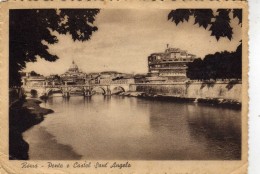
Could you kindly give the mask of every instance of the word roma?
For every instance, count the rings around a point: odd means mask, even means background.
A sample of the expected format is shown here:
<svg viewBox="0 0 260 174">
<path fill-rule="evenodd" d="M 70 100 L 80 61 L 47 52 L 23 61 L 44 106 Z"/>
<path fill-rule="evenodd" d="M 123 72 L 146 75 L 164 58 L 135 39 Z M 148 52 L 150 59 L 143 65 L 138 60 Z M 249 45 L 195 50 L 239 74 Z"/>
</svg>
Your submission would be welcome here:
<svg viewBox="0 0 260 174">
<path fill-rule="evenodd" d="M 111 168 L 119 168 L 119 169 L 131 167 L 131 164 L 127 162 L 125 163 L 119 163 L 115 162 L 111 165 L 109 166 L 109 162 L 103 163 L 97 162 L 93 165 L 95 169 L 96 168 L 107 168 L 108 166 Z M 73 164 L 73 168 L 87 168 L 91 167 L 91 162 L 82 162 L 84 163 L 79 162 L 76 162 Z"/>
<path fill-rule="evenodd" d="M 22 162 L 21 164 L 21 168 L 36 168 L 43 167 L 45 166 L 40 166 L 40 165 L 36 163 Z M 63 168 L 63 164 L 61 163 L 55 163 L 47 162 L 48 165 L 46 166 L 49 168 Z"/>
</svg>

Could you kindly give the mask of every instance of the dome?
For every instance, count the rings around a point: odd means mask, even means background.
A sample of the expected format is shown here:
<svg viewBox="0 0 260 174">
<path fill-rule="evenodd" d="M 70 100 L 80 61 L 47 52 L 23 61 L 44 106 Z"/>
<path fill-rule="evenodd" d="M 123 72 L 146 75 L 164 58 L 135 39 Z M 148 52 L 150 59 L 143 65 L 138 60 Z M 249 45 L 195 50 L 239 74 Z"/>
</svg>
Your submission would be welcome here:
<svg viewBox="0 0 260 174">
<path fill-rule="evenodd" d="M 69 70 L 74 70 L 72 71 L 78 70 L 78 66 L 76 65 L 74 61 L 73 61 L 71 66 L 70 66 Z"/>
</svg>

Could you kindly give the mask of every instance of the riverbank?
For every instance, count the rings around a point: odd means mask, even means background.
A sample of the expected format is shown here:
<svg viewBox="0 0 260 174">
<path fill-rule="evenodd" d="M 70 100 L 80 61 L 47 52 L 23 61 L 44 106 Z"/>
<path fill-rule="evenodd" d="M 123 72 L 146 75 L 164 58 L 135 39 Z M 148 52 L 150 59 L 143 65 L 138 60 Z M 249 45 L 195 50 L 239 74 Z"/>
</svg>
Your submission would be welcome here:
<svg viewBox="0 0 260 174">
<path fill-rule="evenodd" d="M 117 94 L 121 96 L 136 97 L 146 99 L 150 99 L 155 100 L 153 99 L 166 101 L 185 102 L 189 102 L 206 104 L 219 106 L 230 107 L 238 109 L 242 108 L 241 107 L 241 103 L 235 100 L 219 98 L 190 98 L 178 96 L 165 95 L 159 94 L 148 94 L 144 92 L 123 92 L 119 94 Z"/>
<path fill-rule="evenodd" d="M 44 122 L 48 122 L 47 119 L 51 119 L 49 117 L 45 119 L 43 123 L 36 125 L 31 129 L 24 132 L 23 135 L 23 139 L 28 143 L 30 147 L 29 152 L 29 159 L 32 160 L 80 160 L 82 156 L 76 153 L 72 147 L 68 145 L 63 144 L 58 141 L 54 135 L 49 132 L 44 124 Z"/>
<path fill-rule="evenodd" d="M 41 101 L 34 99 L 21 99 L 13 104 L 9 109 L 9 159 L 12 160 L 25 160 L 29 159 L 28 153 L 29 147 L 28 143 L 23 140 L 22 133 L 25 131 L 35 125 L 38 124 L 44 120 L 44 116 L 53 112 L 52 110 L 40 107 L 40 105 Z"/>
</svg>

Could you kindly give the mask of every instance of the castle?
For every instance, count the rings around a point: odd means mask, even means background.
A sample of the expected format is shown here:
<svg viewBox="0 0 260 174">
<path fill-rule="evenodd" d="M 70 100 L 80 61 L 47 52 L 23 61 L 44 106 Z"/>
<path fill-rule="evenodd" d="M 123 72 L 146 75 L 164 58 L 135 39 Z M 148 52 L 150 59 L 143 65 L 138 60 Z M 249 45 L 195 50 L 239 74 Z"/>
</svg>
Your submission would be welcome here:
<svg viewBox="0 0 260 174">
<path fill-rule="evenodd" d="M 147 79 L 150 81 L 174 81 L 176 82 L 183 81 L 187 80 L 186 71 L 187 73 L 187 65 L 189 62 L 193 62 L 197 58 L 195 55 L 187 53 L 187 51 L 182 50 L 178 48 L 168 48 L 164 51 L 166 52 L 158 53 L 152 53 L 148 58 L 148 68 L 149 70 Z"/>
</svg>

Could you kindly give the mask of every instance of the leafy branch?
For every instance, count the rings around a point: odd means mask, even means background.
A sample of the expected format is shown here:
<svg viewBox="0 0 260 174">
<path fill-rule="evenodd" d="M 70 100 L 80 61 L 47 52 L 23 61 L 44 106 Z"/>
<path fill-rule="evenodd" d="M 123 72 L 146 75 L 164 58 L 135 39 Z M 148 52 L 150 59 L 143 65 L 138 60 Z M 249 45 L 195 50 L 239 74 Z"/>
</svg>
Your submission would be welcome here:
<svg viewBox="0 0 260 174">
<path fill-rule="evenodd" d="M 216 13 L 211 9 L 175 9 L 177 10 L 172 10 L 168 15 L 168 20 L 170 20 L 176 24 L 176 27 L 180 22 L 182 23 L 186 21 L 187 23 L 192 15 L 195 19 L 195 21 L 194 25 L 198 24 L 200 28 L 201 27 L 202 27 L 207 30 L 211 31 L 211 36 L 216 36 L 214 37 L 218 40 L 222 37 L 227 37 L 230 41 L 232 38 L 233 34 L 233 30 L 231 26 L 230 25 L 231 20 L 230 16 L 234 18 L 238 18 L 239 22 L 240 23 L 242 27 L 242 9 L 217 9 Z M 209 28 L 207 27 L 210 26 Z"/>
</svg>

